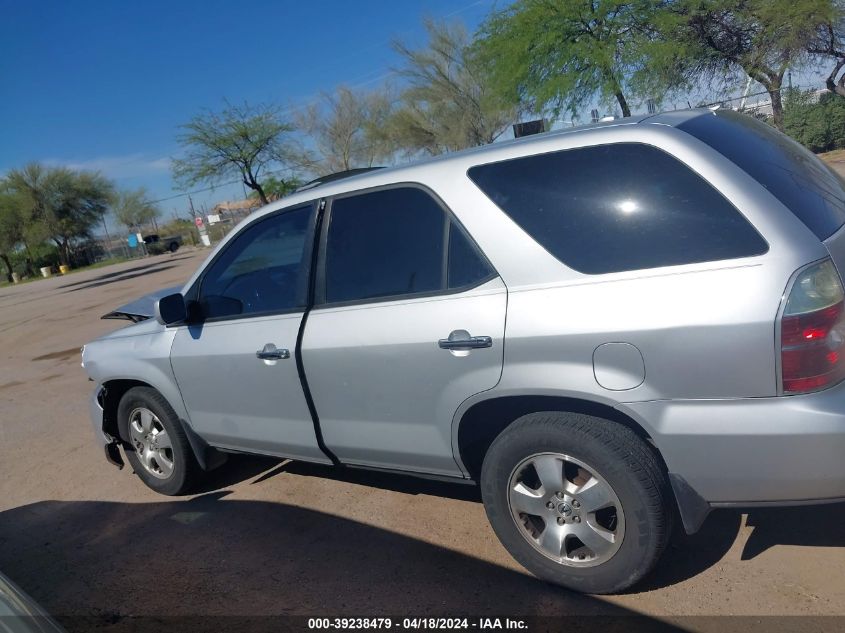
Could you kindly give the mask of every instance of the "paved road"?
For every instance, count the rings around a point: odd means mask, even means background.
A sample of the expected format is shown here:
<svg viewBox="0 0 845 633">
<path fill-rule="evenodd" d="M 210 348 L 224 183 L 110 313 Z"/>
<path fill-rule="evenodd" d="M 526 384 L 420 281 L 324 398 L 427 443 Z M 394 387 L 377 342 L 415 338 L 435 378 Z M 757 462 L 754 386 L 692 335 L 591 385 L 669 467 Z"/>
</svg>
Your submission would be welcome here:
<svg viewBox="0 0 845 633">
<path fill-rule="evenodd" d="M 184 281 L 202 260 L 204 253 L 181 252 L 0 290 L 0 568 L 73 630 L 102 624 L 121 630 L 139 630 L 134 616 L 312 614 L 386 614 L 615 615 L 635 613 L 662 616 L 733 614 L 760 615 L 845 614 L 845 506 L 714 513 L 694 538 L 678 536 L 654 575 L 633 593 L 601 598 L 580 596 L 537 582 L 516 565 L 495 539 L 473 488 L 365 473 L 342 474 L 325 467 L 267 459 L 238 458 L 223 469 L 193 498 L 169 499 L 148 491 L 132 473 L 109 466 L 93 443 L 85 406 L 90 386 L 78 362 L 81 344 L 122 324 L 98 319 L 109 309 L 145 293 Z M 724 621 L 680 620 L 683 627 L 722 630 Z M 784 463 L 784 469 L 801 469 L 801 464 Z"/>
</svg>

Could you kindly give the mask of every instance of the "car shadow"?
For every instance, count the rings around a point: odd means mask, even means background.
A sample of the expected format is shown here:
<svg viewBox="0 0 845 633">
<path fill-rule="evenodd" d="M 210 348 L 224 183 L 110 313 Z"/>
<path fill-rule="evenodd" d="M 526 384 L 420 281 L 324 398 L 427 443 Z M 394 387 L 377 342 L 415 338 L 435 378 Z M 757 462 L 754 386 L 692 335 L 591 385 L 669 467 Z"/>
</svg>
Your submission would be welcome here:
<svg viewBox="0 0 845 633">
<path fill-rule="evenodd" d="M 159 261 L 157 266 L 152 268 L 142 267 L 142 269 L 132 269 L 120 275 L 100 280 L 90 280 L 83 285 L 78 285 L 63 291 L 63 293 L 68 293 L 95 288 L 116 283 L 124 282 L 135 278 L 160 272 L 176 267 L 176 264 L 167 264 Z"/>
<path fill-rule="evenodd" d="M 759 508 L 749 512 L 745 524 L 753 528 L 742 552 L 741 560 L 750 560 L 776 545 L 828 547 L 845 547 L 845 502 L 825 505 Z"/>
<path fill-rule="evenodd" d="M 654 571 L 642 582 L 631 589 L 628 593 L 636 593 L 664 588 L 692 578 L 711 567 L 723 558 L 736 540 L 742 525 L 742 516 L 740 512 L 729 510 L 715 510 L 707 519 L 698 533 L 691 535 L 684 534 L 679 517 L 670 542 Z M 286 460 L 254 482 L 258 483 L 264 476 L 286 472 L 297 475 L 336 480 L 408 494 L 421 494 L 482 503 L 480 490 L 476 484 L 456 483 L 426 479 L 405 475 L 349 468 L 340 468 Z"/>
<path fill-rule="evenodd" d="M 200 620 L 212 630 L 256 630 L 269 615 L 371 616 L 413 616 L 505 614 L 509 616 L 551 616 L 578 615 L 615 620 L 634 613 L 603 600 L 573 593 L 538 581 L 528 575 L 433 544 L 340 516 L 280 503 L 226 499 L 226 493 L 212 493 L 186 500 L 140 503 L 43 501 L 0 513 L 0 568 L 71 631 L 107 627 L 110 631 L 161 630 L 201 631 Z M 669 623 L 641 616 L 626 618 L 623 630 L 679 630 Z M 584 618 L 573 630 L 591 630 L 592 618 Z"/>
<path fill-rule="evenodd" d="M 731 510 L 714 510 L 707 518 L 698 532 L 692 535 L 686 534 L 680 524 L 680 519 L 676 518 L 674 531 L 668 545 L 654 571 L 641 583 L 632 589 L 633 593 L 659 589 L 674 585 L 694 577 L 708 569 L 723 559 L 735 542 L 742 526 L 742 513 Z"/>
<path fill-rule="evenodd" d="M 266 479 L 284 471 L 284 466 L 291 460 L 254 455 L 229 454 L 226 462 L 206 474 L 200 483 L 190 491 L 190 495 L 202 494 L 224 490 L 247 480 L 259 477 L 256 481 Z"/>
<path fill-rule="evenodd" d="M 160 259 L 117 271 L 106 272 L 84 280 L 60 285 L 58 288 L 70 288 L 87 285 L 93 282 L 96 282 L 113 279 L 130 273 L 134 273 L 161 266 L 165 261 L 170 262 L 186 259 L 191 255 L 182 255 L 180 256 L 173 256 L 165 260 Z"/>
<path fill-rule="evenodd" d="M 337 467 L 289 460 L 284 466 L 285 472 L 301 476 L 340 481 L 407 494 L 424 495 L 467 501 L 481 502 L 480 490 L 474 482 L 452 481 L 420 477 L 393 472 L 388 472 L 349 467 Z"/>
<path fill-rule="evenodd" d="M 231 455 L 229 463 L 211 473 L 198 492 L 219 491 L 252 478 L 250 485 L 256 485 L 282 473 L 333 480 L 408 494 L 419 494 L 482 503 L 477 485 L 426 479 L 407 475 L 350 468 L 341 468 L 297 461 L 242 455 Z M 636 593 L 664 588 L 693 578 L 721 561 L 737 540 L 743 525 L 743 511 L 732 509 L 716 509 L 710 515 L 695 535 L 685 535 L 678 518 L 670 542 L 654 571 L 628 593 Z M 838 504 L 784 508 L 755 509 L 748 515 L 745 524 L 754 528 L 744 547 L 740 559 L 749 560 L 775 545 L 784 545 L 845 547 L 845 532 L 837 527 L 845 524 L 845 503 Z M 802 525 L 810 525 L 808 529 L 792 530 L 800 517 Z"/>
<path fill-rule="evenodd" d="M 482 502 L 480 490 L 474 483 L 455 483 L 400 474 L 345 467 L 337 467 L 290 460 L 282 460 L 241 455 L 231 455 L 229 462 L 211 473 L 198 492 L 222 491 L 229 486 L 254 478 L 249 485 L 256 485 L 281 473 L 339 481 L 406 494 L 434 496 L 478 503 Z M 668 587 L 696 576 L 720 561 L 735 542 L 742 524 L 741 512 L 730 510 L 715 510 L 707 519 L 697 534 L 685 535 L 678 519 L 671 541 L 654 571 L 628 593 L 636 593 Z"/>
<path fill-rule="evenodd" d="M 256 485 L 283 473 L 299 476 L 338 481 L 407 494 L 417 494 L 468 501 L 481 502 L 480 490 L 473 482 L 454 482 L 432 479 L 392 472 L 383 472 L 351 467 L 338 467 L 278 458 L 241 454 L 230 454 L 226 463 L 208 473 L 206 477 L 192 492 L 200 494 L 219 491 L 251 479 L 250 485 Z"/>
</svg>

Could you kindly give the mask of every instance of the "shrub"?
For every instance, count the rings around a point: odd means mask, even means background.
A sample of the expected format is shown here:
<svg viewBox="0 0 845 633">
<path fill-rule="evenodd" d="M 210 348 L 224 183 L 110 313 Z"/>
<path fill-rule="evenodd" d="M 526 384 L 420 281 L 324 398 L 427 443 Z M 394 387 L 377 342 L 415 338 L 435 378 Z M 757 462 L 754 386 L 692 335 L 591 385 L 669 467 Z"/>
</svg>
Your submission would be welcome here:
<svg viewBox="0 0 845 633">
<path fill-rule="evenodd" d="M 793 89 L 786 92 L 784 106 L 784 126 L 785 132 L 814 152 L 823 152 L 845 147 L 845 98 L 832 93 L 825 93 L 816 101 L 812 92 Z"/>
</svg>

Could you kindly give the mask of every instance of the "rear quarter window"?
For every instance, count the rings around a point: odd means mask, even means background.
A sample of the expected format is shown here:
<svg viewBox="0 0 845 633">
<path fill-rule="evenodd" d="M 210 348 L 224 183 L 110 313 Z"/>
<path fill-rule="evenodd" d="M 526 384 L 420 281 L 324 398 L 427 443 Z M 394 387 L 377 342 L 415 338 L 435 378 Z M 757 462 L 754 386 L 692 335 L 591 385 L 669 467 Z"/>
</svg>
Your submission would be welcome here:
<svg viewBox="0 0 845 633">
<path fill-rule="evenodd" d="M 726 110 L 696 117 L 677 127 L 707 144 L 730 160 L 763 186 L 807 226 L 819 239 L 824 240 L 845 224 L 845 181 L 821 160 L 801 145 L 768 125 L 749 116 Z"/>
<path fill-rule="evenodd" d="M 659 149 L 638 143 L 620 143 L 554 152 L 473 167 L 467 172 L 470 179 L 506 214 L 559 261 L 580 273 L 599 274 L 747 257 L 765 253 L 769 246 L 739 211 L 710 185 L 685 165 Z"/>
</svg>

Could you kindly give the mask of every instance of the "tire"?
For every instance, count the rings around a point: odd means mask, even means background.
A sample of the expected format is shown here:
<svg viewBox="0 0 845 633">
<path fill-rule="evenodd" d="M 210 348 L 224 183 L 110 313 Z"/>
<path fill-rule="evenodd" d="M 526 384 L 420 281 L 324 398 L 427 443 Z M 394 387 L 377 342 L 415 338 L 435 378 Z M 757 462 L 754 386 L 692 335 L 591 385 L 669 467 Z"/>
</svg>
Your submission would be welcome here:
<svg viewBox="0 0 845 633">
<path fill-rule="evenodd" d="M 200 478 L 201 472 L 178 417 L 164 397 L 154 389 L 147 387 L 133 387 L 124 394 L 118 406 L 118 429 L 124 444 L 126 456 L 134 471 L 149 488 L 162 494 L 171 496 L 184 494 L 190 491 Z"/>
<path fill-rule="evenodd" d="M 179 247 L 179 244 L 175 242 L 171 242 L 173 243 L 170 243 L 168 249 L 170 253 L 174 253 L 178 251 Z"/>
<path fill-rule="evenodd" d="M 540 579 L 583 593 L 604 594 L 624 591 L 642 579 L 655 566 L 672 532 L 673 515 L 669 485 L 654 451 L 628 428 L 604 419 L 581 414 L 546 412 L 524 415 L 504 430 L 494 441 L 484 458 L 481 475 L 481 492 L 488 518 L 501 543 L 518 562 Z M 563 490 L 551 490 L 562 484 Z"/>
</svg>

